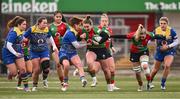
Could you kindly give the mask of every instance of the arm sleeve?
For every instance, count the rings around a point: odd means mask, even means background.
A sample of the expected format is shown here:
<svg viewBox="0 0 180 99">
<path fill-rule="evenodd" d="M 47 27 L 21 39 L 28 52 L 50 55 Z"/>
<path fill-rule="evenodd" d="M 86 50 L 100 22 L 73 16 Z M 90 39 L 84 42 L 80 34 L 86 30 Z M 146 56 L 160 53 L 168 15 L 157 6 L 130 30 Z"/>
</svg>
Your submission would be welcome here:
<svg viewBox="0 0 180 99">
<path fill-rule="evenodd" d="M 109 37 L 109 35 L 105 32 L 101 32 L 100 35 L 102 38 L 99 42 L 99 44 L 101 44 L 107 41 Z"/>
<path fill-rule="evenodd" d="M 16 55 L 17 53 L 12 46 L 12 43 L 11 42 L 7 42 L 7 48 L 12 54 Z"/>
<path fill-rule="evenodd" d="M 85 44 L 79 44 L 77 41 L 73 41 L 75 42 L 72 42 L 72 44 L 76 49 L 84 47 L 88 44 L 84 43 Z"/>
<path fill-rule="evenodd" d="M 173 43 L 169 44 L 168 46 L 171 48 L 177 46 L 179 44 L 178 37 L 176 33 L 172 28 L 171 31 L 172 35 Z"/>
<path fill-rule="evenodd" d="M 178 39 L 174 39 L 173 41 L 174 42 L 168 45 L 170 48 L 177 46 L 179 43 Z"/>
<path fill-rule="evenodd" d="M 53 48 L 53 50 L 56 49 L 57 49 L 57 48 L 52 36 L 51 35 L 49 39 L 48 37 L 48 41 L 52 44 Z"/>
<path fill-rule="evenodd" d="M 111 40 L 110 44 L 110 48 L 114 47 L 113 46 L 113 41 Z"/>
<path fill-rule="evenodd" d="M 110 38 L 114 38 L 123 39 L 127 39 L 127 35 L 111 35 Z"/>
<path fill-rule="evenodd" d="M 77 41 L 81 41 L 83 39 L 79 36 L 83 33 L 81 32 L 79 32 L 77 36 L 75 37 L 77 37 Z"/>
</svg>

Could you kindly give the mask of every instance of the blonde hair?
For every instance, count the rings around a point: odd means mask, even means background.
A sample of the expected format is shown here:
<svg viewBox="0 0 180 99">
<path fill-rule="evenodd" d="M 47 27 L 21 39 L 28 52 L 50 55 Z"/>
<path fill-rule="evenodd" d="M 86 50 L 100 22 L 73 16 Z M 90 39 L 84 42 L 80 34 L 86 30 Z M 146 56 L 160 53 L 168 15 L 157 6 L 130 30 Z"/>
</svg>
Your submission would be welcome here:
<svg viewBox="0 0 180 99">
<path fill-rule="evenodd" d="M 162 17 L 159 19 L 159 24 L 160 22 L 161 21 L 165 21 L 168 25 L 169 23 L 169 19 L 166 17 Z"/>
<path fill-rule="evenodd" d="M 135 40 L 137 40 L 138 41 L 140 37 L 140 35 L 141 33 L 146 34 L 148 34 L 148 31 L 140 24 L 138 27 L 138 29 L 136 31 L 134 35 L 135 35 Z"/>
<path fill-rule="evenodd" d="M 101 18 L 105 17 L 106 18 L 109 20 L 108 15 L 105 13 L 104 12 L 101 16 Z"/>
</svg>

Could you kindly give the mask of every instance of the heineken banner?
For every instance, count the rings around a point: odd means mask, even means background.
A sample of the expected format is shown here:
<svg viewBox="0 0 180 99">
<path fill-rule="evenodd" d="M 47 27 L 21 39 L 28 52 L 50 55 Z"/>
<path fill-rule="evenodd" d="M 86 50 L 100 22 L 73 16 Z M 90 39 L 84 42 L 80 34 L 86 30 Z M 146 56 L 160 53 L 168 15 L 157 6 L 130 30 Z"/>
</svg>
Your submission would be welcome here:
<svg viewBox="0 0 180 99">
<path fill-rule="evenodd" d="M 1 12 L 4 13 L 18 13 L 16 12 L 23 13 L 40 13 L 53 12 L 56 10 L 60 10 L 63 12 L 153 12 L 161 10 L 166 11 L 180 12 L 180 0 L 2 0 L 1 7 Z"/>
<path fill-rule="evenodd" d="M 34 13 L 38 12 L 36 13 L 52 12 L 56 11 L 58 8 L 58 0 L 3 0 L 1 4 L 1 12 L 4 13 L 18 13 L 16 12 L 20 13 L 24 12 L 26 13 L 30 13 L 30 12 Z"/>
</svg>

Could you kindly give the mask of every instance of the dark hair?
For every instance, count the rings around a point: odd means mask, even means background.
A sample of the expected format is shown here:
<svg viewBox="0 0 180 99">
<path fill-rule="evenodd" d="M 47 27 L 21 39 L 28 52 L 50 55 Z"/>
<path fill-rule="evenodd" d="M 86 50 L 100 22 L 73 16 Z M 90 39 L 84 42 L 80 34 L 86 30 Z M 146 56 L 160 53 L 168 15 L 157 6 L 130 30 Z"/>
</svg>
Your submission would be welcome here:
<svg viewBox="0 0 180 99">
<path fill-rule="evenodd" d="M 5 33 L 9 32 L 10 28 L 17 26 L 16 27 L 21 24 L 23 24 L 21 23 L 27 20 L 20 16 L 15 16 L 14 18 L 9 21 L 8 21 L 5 31 Z"/>
<path fill-rule="evenodd" d="M 57 14 L 61 14 L 62 16 L 62 12 L 57 10 L 58 11 L 55 11 L 53 15 L 55 16 Z"/>
<path fill-rule="evenodd" d="M 86 17 L 83 21 L 84 24 L 88 24 L 92 25 L 93 23 L 90 16 L 86 16 Z"/>
<path fill-rule="evenodd" d="M 37 23 L 35 24 L 39 25 L 39 22 L 40 24 L 43 20 L 47 20 L 47 18 L 46 17 L 40 17 L 37 19 Z"/>
<path fill-rule="evenodd" d="M 66 22 L 66 20 L 61 11 L 57 10 L 58 11 L 55 11 L 53 15 L 56 16 L 57 14 L 61 14 L 62 18 L 61 20 L 62 22 Z"/>
<path fill-rule="evenodd" d="M 83 20 L 77 17 L 73 17 L 69 19 L 69 25 L 73 27 L 76 23 L 77 25 L 81 23 L 82 21 Z"/>
</svg>

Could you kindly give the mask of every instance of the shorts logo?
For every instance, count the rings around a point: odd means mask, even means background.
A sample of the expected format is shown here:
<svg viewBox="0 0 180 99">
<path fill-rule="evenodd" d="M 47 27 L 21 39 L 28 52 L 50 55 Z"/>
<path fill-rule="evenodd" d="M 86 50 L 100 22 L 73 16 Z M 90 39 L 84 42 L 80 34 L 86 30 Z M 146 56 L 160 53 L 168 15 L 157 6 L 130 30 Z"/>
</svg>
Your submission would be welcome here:
<svg viewBox="0 0 180 99">
<path fill-rule="evenodd" d="M 171 52 L 172 55 L 175 53 Z"/>
<path fill-rule="evenodd" d="M 131 58 L 131 62 L 132 61 L 135 59 Z"/>
<path fill-rule="evenodd" d="M 105 55 L 103 54 L 102 56 L 104 60 L 105 56 Z"/>
</svg>

